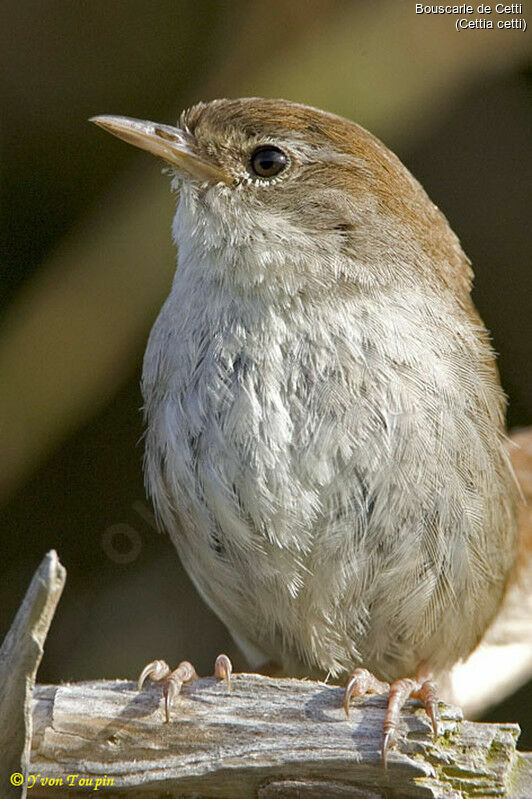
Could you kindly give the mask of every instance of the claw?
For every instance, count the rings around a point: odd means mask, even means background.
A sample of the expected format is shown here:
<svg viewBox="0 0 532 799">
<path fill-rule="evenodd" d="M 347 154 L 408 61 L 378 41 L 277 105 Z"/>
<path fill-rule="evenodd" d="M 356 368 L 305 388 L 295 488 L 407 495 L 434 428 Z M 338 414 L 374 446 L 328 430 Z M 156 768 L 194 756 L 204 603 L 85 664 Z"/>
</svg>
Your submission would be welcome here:
<svg viewBox="0 0 532 799">
<path fill-rule="evenodd" d="M 371 672 L 364 668 L 357 668 L 352 673 L 345 688 L 343 705 L 347 718 L 349 714 L 349 702 L 351 698 L 370 693 L 383 693 L 389 690 L 389 696 L 383 728 L 381 755 L 384 768 L 386 768 L 389 751 L 395 746 L 401 710 L 409 697 L 421 700 L 432 725 L 433 734 L 436 739 L 439 733 L 438 724 L 438 708 L 437 687 L 435 682 L 429 679 L 422 679 L 418 670 L 418 680 L 402 678 L 395 681 L 390 685 L 377 679 Z"/>
<path fill-rule="evenodd" d="M 349 703 L 351 696 L 356 695 L 355 692 L 359 683 L 359 679 L 354 673 L 350 678 L 345 688 L 343 706 L 346 716 L 349 717 Z"/>
<path fill-rule="evenodd" d="M 431 703 L 425 706 L 426 711 L 431 721 L 434 739 L 437 739 L 439 735 L 439 723 L 438 714 L 437 703 Z"/>
<path fill-rule="evenodd" d="M 439 724 L 437 692 L 437 687 L 435 682 L 431 680 L 425 680 L 422 684 L 418 694 L 419 694 L 418 698 L 422 700 L 424 704 L 425 710 L 431 722 L 434 738 L 436 739 L 439 734 Z"/>
<path fill-rule="evenodd" d="M 362 696 L 369 693 L 383 693 L 387 691 L 389 687 L 388 683 L 383 682 L 379 680 L 365 668 L 356 668 L 349 679 L 345 689 L 343 706 L 347 717 L 349 717 L 349 702 L 352 697 Z"/>
<path fill-rule="evenodd" d="M 381 750 L 381 756 L 383 765 L 386 770 L 387 768 L 387 759 L 388 753 L 393 746 L 395 737 L 393 729 L 388 729 L 390 730 L 384 731 Z"/>
<path fill-rule="evenodd" d="M 154 681 L 159 681 L 167 677 L 170 673 L 170 669 L 167 663 L 163 660 L 154 660 L 145 666 L 138 679 L 138 691 L 140 692 L 146 679 L 149 678 Z"/>
<path fill-rule="evenodd" d="M 198 676 L 192 664 L 187 661 L 182 661 L 174 671 L 171 671 L 167 663 L 162 660 L 154 660 L 145 666 L 140 675 L 138 681 L 138 690 L 141 691 L 144 683 L 148 677 L 154 681 L 164 681 L 164 687 L 163 691 L 165 700 L 165 710 L 166 722 L 170 721 L 170 708 L 173 700 L 179 693 L 183 684 L 191 681 Z"/>
<path fill-rule="evenodd" d="M 154 660 L 145 666 L 138 679 L 138 690 L 141 691 L 145 680 L 149 678 L 154 681 L 164 681 L 164 686 L 163 690 L 164 696 L 166 724 L 170 721 L 170 710 L 173 702 L 180 692 L 184 683 L 190 682 L 198 677 L 194 666 L 188 661 L 181 661 L 176 669 L 172 671 L 164 660 Z M 214 673 L 217 678 L 226 682 L 229 691 L 231 688 L 231 676 L 233 669 L 231 661 L 227 655 L 221 653 L 215 661 Z"/>
<path fill-rule="evenodd" d="M 198 677 L 194 667 L 189 661 L 183 661 L 166 677 L 164 685 L 165 713 L 166 723 L 170 722 L 170 708 L 175 698 L 180 692 L 183 684 L 190 682 Z"/>
<path fill-rule="evenodd" d="M 220 680 L 225 680 L 226 682 L 228 691 L 231 691 L 231 676 L 233 669 L 231 661 L 228 656 L 224 654 L 220 654 L 216 659 L 215 663 L 214 672 L 215 676 Z"/>
<path fill-rule="evenodd" d="M 170 723 L 170 708 L 173 701 L 180 692 L 183 682 L 173 675 L 171 675 L 165 682 L 164 686 L 165 716 L 166 723 Z"/>
</svg>

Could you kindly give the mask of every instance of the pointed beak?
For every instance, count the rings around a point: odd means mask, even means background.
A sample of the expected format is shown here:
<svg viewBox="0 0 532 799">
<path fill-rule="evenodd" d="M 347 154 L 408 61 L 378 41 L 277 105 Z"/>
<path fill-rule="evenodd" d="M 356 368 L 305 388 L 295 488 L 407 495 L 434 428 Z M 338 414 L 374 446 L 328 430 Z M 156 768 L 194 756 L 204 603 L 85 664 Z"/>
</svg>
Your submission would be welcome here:
<svg viewBox="0 0 532 799">
<path fill-rule="evenodd" d="M 178 170 L 202 182 L 218 183 L 222 182 L 228 184 L 233 183 L 232 179 L 226 172 L 206 158 L 197 153 L 193 135 L 178 128 L 149 121 L 119 116 L 104 115 L 92 117 L 90 121 L 123 140 L 149 152 L 161 158 Z"/>
</svg>

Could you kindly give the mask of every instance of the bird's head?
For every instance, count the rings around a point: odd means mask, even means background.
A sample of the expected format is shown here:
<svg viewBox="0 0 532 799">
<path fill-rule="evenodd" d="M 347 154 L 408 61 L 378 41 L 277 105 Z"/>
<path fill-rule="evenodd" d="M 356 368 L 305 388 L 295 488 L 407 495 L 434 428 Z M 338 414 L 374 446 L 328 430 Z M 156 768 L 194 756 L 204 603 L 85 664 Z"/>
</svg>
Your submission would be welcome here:
<svg viewBox="0 0 532 799">
<path fill-rule="evenodd" d="M 370 288 L 389 283 L 415 284 L 425 280 L 464 281 L 465 259 L 445 219 L 400 161 L 381 142 L 358 125 L 333 114 L 283 100 L 246 98 L 199 103 L 182 114 L 177 127 L 118 116 L 97 116 L 91 120 L 113 134 L 162 158 L 172 168 L 180 197 L 174 232 L 179 247 L 200 262 L 202 258 L 217 266 L 218 278 L 256 289 L 260 285 L 283 285 L 288 292 L 314 288 Z"/>
</svg>

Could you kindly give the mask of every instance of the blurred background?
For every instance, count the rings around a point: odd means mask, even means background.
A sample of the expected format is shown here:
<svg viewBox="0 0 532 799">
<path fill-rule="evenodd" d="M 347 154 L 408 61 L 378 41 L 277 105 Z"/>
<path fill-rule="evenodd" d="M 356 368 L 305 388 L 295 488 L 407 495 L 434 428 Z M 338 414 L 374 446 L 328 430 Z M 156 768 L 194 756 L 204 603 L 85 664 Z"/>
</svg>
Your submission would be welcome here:
<svg viewBox="0 0 532 799">
<path fill-rule="evenodd" d="M 212 0 L 46 0 L 3 0 L 0 20 L 3 222 L 1 372 L 2 376 L 0 640 L 8 628 L 36 567 L 47 550 L 55 547 L 68 572 L 67 584 L 49 635 L 38 678 L 41 683 L 104 677 L 135 678 L 149 659 L 192 660 L 200 673 L 211 674 L 215 655 L 226 650 L 239 669 L 246 666 L 222 626 L 196 595 L 166 536 L 155 532 L 142 481 L 140 366 L 147 335 L 170 284 L 176 259 L 169 231 L 175 202 L 159 163 L 88 124 L 88 116 L 113 113 L 174 123 L 183 108 L 201 99 L 255 95 L 292 99 L 339 113 L 366 126 L 396 152 L 446 214 L 476 268 L 475 301 L 494 338 L 504 386 L 510 398 L 509 427 L 531 424 L 530 309 L 531 271 L 527 262 L 530 221 L 530 35 L 519 31 L 454 30 L 454 17 L 415 15 L 415 3 L 404 0 L 285 0 L 216 2 Z M 485 717 L 522 723 L 522 749 L 532 749 L 529 685 Z"/>
</svg>

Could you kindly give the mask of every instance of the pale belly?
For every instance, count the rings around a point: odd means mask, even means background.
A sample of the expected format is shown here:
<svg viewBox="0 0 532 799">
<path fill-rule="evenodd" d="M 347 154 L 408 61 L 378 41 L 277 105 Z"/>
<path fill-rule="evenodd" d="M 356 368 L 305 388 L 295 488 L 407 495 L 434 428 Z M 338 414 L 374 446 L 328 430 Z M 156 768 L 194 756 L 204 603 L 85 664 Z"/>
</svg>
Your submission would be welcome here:
<svg viewBox="0 0 532 799">
<path fill-rule="evenodd" d="M 491 393 L 492 410 L 503 398 L 490 372 L 476 373 L 472 365 L 489 357 L 479 344 L 478 354 L 459 350 L 471 336 L 465 319 L 452 359 L 442 359 L 430 318 L 425 335 L 421 321 L 405 323 L 400 306 L 396 319 L 383 320 L 368 301 L 333 314 L 329 323 L 309 327 L 307 318 L 291 319 L 292 329 L 268 315 L 262 328 L 231 322 L 226 333 L 217 332 L 215 317 L 198 321 L 196 331 L 173 329 L 174 309 L 169 305 L 155 326 L 146 355 L 143 387 L 147 422 L 145 474 L 154 505 L 200 593 L 256 663 L 261 658 L 279 660 L 295 673 L 342 672 L 362 664 L 388 680 L 413 673 L 422 660 L 437 673 L 470 652 L 496 611 L 515 555 L 516 537 L 513 494 L 499 429 L 488 413 L 485 397 Z M 464 370 L 449 368 L 464 357 Z"/>
<path fill-rule="evenodd" d="M 335 369 L 292 371 L 276 383 L 241 359 L 234 359 L 232 372 L 206 373 L 189 382 L 177 399 L 166 398 L 153 408 L 148 431 L 146 468 L 151 494 L 185 566 L 199 591 L 254 661 L 275 659 L 293 673 L 331 672 L 334 676 L 361 664 L 388 680 L 413 673 L 423 660 L 437 673 L 470 651 L 498 607 L 509 564 L 503 564 L 486 578 L 480 528 L 475 530 L 474 519 L 493 517 L 490 501 L 458 471 L 450 474 L 448 467 L 479 445 L 472 422 L 470 441 L 449 434 L 454 420 L 442 415 L 441 427 L 427 422 L 429 409 L 395 380 L 394 394 L 369 383 L 364 370 L 352 370 L 350 385 Z"/>
</svg>

